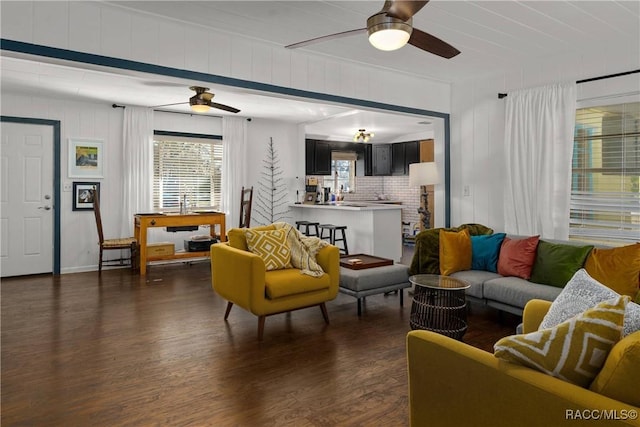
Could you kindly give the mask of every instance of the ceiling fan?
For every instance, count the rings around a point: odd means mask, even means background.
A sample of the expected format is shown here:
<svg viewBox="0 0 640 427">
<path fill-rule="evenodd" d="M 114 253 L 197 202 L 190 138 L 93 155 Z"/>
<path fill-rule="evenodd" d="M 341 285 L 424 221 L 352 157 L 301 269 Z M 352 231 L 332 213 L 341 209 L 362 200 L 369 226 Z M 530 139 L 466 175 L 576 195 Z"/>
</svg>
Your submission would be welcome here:
<svg viewBox="0 0 640 427">
<path fill-rule="evenodd" d="M 370 44 L 381 50 L 396 50 L 408 43 L 420 49 L 445 58 L 449 59 L 459 54 L 459 50 L 438 38 L 416 28 L 412 27 L 412 17 L 428 3 L 428 1 L 396 0 L 386 0 L 382 10 L 371 16 L 367 20 L 367 27 L 333 34 L 315 38 L 289 45 L 284 47 L 291 49 L 297 48 L 342 37 L 368 32 Z"/>
<path fill-rule="evenodd" d="M 200 113 L 207 112 L 210 108 L 214 108 L 234 113 L 240 112 L 240 110 L 233 107 L 217 103 L 211 101 L 215 94 L 208 92 L 209 88 L 197 86 L 192 86 L 188 89 L 195 91 L 197 93 L 189 99 L 188 103 L 190 104 L 192 111 Z M 181 102 L 179 103 L 167 104 L 155 106 L 152 108 L 166 107 L 176 105 L 185 104 L 188 102 Z"/>
</svg>

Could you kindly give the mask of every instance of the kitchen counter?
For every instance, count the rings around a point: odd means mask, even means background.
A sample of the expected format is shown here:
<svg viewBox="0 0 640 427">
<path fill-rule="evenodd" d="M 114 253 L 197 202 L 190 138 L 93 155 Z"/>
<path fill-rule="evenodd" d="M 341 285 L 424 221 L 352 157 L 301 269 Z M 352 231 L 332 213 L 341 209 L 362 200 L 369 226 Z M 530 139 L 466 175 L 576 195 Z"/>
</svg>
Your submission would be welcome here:
<svg viewBox="0 0 640 427">
<path fill-rule="evenodd" d="M 312 221 L 326 224 L 343 225 L 347 226 L 346 232 L 347 242 L 350 254 L 362 253 L 392 259 L 399 263 L 402 256 L 402 205 L 396 204 L 367 203 L 358 201 L 346 201 L 324 204 L 307 205 L 303 204 L 290 204 L 292 215 L 292 225 L 298 220 Z"/>
<path fill-rule="evenodd" d="M 398 204 L 353 201 L 344 201 L 342 202 L 333 202 L 321 204 L 293 204 L 288 207 L 295 208 L 326 209 L 353 210 L 361 211 L 380 210 L 400 209 L 403 207 Z"/>
</svg>

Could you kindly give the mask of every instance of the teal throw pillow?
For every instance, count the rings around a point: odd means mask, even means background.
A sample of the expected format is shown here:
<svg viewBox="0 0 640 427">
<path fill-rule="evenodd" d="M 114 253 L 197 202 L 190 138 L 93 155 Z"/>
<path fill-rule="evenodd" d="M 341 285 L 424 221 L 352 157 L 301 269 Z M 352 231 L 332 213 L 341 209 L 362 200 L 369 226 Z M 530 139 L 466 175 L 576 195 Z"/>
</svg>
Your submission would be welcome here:
<svg viewBox="0 0 640 427">
<path fill-rule="evenodd" d="M 530 281 L 536 283 L 549 285 L 563 288 L 578 270 L 582 268 L 586 259 L 593 248 L 591 245 L 585 246 L 577 246 L 551 243 L 540 239 L 537 249 L 536 258 L 532 270 Z"/>
<path fill-rule="evenodd" d="M 500 248 L 503 240 L 506 235 L 505 233 L 496 233 L 489 235 L 471 236 L 472 254 L 472 270 L 482 270 L 497 273 L 497 266 Z"/>
</svg>

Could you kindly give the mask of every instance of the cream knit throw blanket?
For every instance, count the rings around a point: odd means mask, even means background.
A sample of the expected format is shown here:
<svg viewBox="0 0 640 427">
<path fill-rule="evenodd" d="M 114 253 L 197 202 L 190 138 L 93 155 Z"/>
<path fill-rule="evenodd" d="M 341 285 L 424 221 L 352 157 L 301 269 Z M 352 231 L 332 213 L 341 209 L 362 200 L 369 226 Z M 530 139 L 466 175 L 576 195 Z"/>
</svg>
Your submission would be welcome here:
<svg viewBox="0 0 640 427">
<path fill-rule="evenodd" d="M 304 235 L 291 225 L 284 222 L 277 222 L 273 224 L 276 229 L 285 229 L 287 236 L 287 242 L 291 251 L 291 262 L 294 268 L 300 269 L 301 273 L 315 277 L 321 276 L 324 272 L 321 266 L 316 262 L 316 256 L 319 250 L 329 245 L 327 242 L 317 237 L 308 237 Z"/>
</svg>

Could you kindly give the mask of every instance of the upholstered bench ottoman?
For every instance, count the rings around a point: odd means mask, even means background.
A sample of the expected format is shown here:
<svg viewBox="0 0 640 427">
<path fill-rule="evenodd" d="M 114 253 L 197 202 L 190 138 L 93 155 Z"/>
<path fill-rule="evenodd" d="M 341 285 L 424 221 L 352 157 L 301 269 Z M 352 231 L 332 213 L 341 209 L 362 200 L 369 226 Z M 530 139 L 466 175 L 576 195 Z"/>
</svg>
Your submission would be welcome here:
<svg viewBox="0 0 640 427">
<path fill-rule="evenodd" d="M 400 264 L 391 265 L 357 270 L 343 267 L 340 267 L 340 284 L 339 291 L 345 294 L 353 296 L 357 299 L 357 312 L 359 317 L 361 314 L 361 300 L 367 296 L 395 291 L 399 291 L 400 299 L 400 306 L 403 306 L 403 289 L 412 286 L 408 279 L 408 266 Z"/>
</svg>

